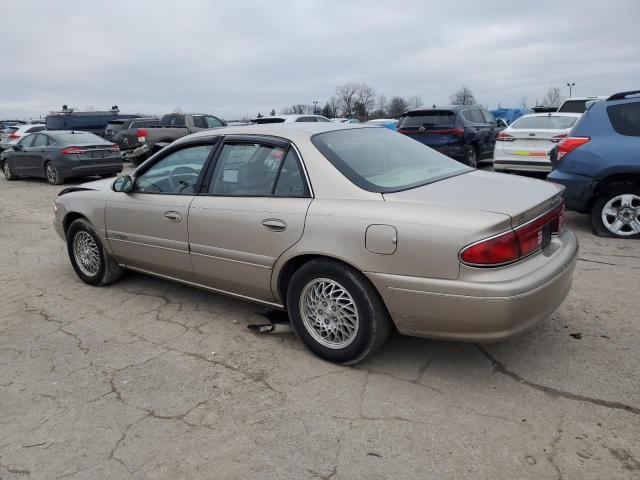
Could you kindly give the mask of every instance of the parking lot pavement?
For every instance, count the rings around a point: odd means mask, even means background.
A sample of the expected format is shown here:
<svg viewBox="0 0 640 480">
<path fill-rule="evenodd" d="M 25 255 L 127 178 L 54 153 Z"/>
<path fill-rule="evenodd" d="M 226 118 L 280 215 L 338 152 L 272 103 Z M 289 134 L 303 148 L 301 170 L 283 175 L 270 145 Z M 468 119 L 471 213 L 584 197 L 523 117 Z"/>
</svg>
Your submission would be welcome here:
<svg viewBox="0 0 640 480">
<path fill-rule="evenodd" d="M 549 319 L 522 336 L 505 343 L 483 346 L 394 336 L 371 360 L 352 368 L 334 366 L 309 355 L 291 333 L 255 335 L 245 325 L 262 321 L 260 307 L 134 273 L 110 287 L 94 288 L 81 283 L 70 266 L 64 245 L 53 232 L 51 201 L 60 189 L 38 180 L 11 182 L 0 180 L 0 276 L 2 280 L 0 318 L 0 479 L 108 478 L 201 479 L 219 478 L 326 479 L 459 479 L 631 479 L 640 477 L 640 242 L 593 237 L 586 217 L 569 213 L 568 225 L 577 231 L 581 245 L 573 289 L 563 306 Z"/>
</svg>

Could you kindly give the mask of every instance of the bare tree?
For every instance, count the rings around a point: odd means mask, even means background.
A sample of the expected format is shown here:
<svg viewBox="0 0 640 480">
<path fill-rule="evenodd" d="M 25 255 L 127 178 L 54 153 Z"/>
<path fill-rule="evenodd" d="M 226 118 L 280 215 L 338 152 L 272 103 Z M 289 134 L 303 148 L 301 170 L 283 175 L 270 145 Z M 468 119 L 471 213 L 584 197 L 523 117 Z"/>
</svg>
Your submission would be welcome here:
<svg viewBox="0 0 640 480">
<path fill-rule="evenodd" d="M 303 104 L 294 104 L 289 107 L 286 107 L 281 110 L 281 114 L 285 115 L 296 114 L 308 114 L 312 112 L 313 108 L 312 106 Z"/>
<path fill-rule="evenodd" d="M 542 100 L 542 105 L 546 107 L 550 107 L 559 106 L 564 99 L 560 88 L 556 86 L 551 86 L 547 91 L 545 95 Z"/>
<path fill-rule="evenodd" d="M 451 104 L 456 105 L 474 105 L 477 103 L 474 95 L 468 87 L 462 86 L 460 89 L 450 96 L 450 100 Z"/>
<path fill-rule="evenodd" d="M 271 116 L 275 116 L 276 114 L 276 110 L 274 109 L 272 109 L 270 113 Z"/>
<path fill-rule="evenodd" d="M 408 107 L 411 109 L 415 109 L 419 108 L 423 106 L 423 102 L 421 97 L 418 95 L 413 95 L 407 98 Z"/>
<path fill-rule="evenodd" d="M 401 97 L 396 96 L 391 98 L 387 110 L 387 114 L 392 118 L 398 118 L 404 113 L 408 110 L 408 104 L 406 100 Z"/>
<path fill-rule="evenodd" d="M 330 109 L 332 113 L 330 118 L 338 117 L 341 106 L 341 103 L 338 97 L 334 95 L 329 98 L 328 102 L 327 102 L 330 107 Z"/>
<path fill-rule="evenodd" d="M 354 104 L 356 100 L 356 94 L 358 90 L 358 85 L 352 82 L 337 87 L 335 95 L 340 103 L 340 109 L 343 115 L 347 117 L 351 117 L 354 112 Z"/>
<path fill-rule="evenodd" d="M 385 95 L 380 94 L 377 99 L 374 111 L 370 114 L 370 118 L 385 118 L 387 115 L 388 102 Z"/>
<path fill-rule="evenodd" d="M 357 85 L 355 97 L 354 108 L 356 114 L 359 119 L 364 121 L 368 119 L 369 115 L 375 107 L 376 100 L 375 99 L 375 90 L 365 83 Z"/>
<path fill-rule="evenodd" d="M 335 117 L 334 113 L 331 106 L 329 102 L 326 102 L 320 113 L 323 116 L 327 118 L 331 118 Z"/>
</svg>

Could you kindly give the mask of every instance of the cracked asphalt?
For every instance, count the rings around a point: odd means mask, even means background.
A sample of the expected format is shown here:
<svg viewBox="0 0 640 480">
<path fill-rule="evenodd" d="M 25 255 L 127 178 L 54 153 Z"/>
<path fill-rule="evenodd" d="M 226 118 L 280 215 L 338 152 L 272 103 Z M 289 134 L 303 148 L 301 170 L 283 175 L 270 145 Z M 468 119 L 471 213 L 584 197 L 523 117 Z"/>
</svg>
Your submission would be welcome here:
<svg viewBox="0 0 640 480">
<path fill-rule="evenodd" d="M 264 321 L 261 307 L 133 273 L 109 287 L 95 288 L 83 284 L 72 271 L 64 246 L 51 227 L 51 201 L 60 189 L 39 180 L 0 181 L 0 479 L 351 479 L 640 479 L 640 242 L 593 237 L 586 217 L 570 213 L 567 224 L 578 233 L 581 247 L 573 288 L 566 302 L 551 318 L 510 342 L 483 346 L 394 336 L 372 359 L 355 367 L 338 367 L 311 356 L 291 333 L 255 335 L 245 325 Z"/>
</svg>

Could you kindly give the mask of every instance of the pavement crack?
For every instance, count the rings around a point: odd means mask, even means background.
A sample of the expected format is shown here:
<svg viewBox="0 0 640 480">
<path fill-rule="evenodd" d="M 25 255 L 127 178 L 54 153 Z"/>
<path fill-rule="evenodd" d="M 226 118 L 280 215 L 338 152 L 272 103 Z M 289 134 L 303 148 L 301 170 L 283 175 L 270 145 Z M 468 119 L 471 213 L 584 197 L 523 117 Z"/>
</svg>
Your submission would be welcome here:
<svg viewBox="0 0 640 480">
<path fill-rule="evenodd" d="M 605 400 L 568 392 L 544 385 L 529 381 L 512 371 L 508 370 L 504 364 L 500 362 L 494 357 L 484 348 L 478 344 L 474 344 L 477 349 L 489 360 L 493 367 L 494 371 L 508 377 L 517 382 L 544 393 L 554 398 L 558 397 L 581 402 L 589 403 L 607 408 L 622 410 L 636 415 L 640 414 L 640 408 L 620 402 Z"/>
</svg>

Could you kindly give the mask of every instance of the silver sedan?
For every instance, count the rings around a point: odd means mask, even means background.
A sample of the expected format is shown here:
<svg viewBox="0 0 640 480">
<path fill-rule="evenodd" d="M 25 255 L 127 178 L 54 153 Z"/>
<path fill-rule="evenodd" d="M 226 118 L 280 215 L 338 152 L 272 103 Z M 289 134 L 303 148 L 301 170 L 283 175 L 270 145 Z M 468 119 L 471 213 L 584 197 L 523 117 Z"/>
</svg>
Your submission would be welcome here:
<svg viewBox="0 0 640 480">
<path fill-rule="evenodd" d="M 359 362 L 383 343 L 393 325 L 403 334 L 464 341 L 497 341 L 513 336 L 552 314 L 569 292 L 578 247 L 574 233 L 564 228 L 563 188 L 552 183 L 472 169 L 389 129 L 326 122 L 241 126 L 201 132 L 178 140 L 142 164 L 132 175 L 89 183 L 63 190 L 55 201 L 55 228 L 67 244 L 72 267 L 85 283 L 102 286 L 118 279 L 126 268 L 287 311 L 295 333 L 311 351 L 329 361 L 345 364 Z"/>
</svg>

